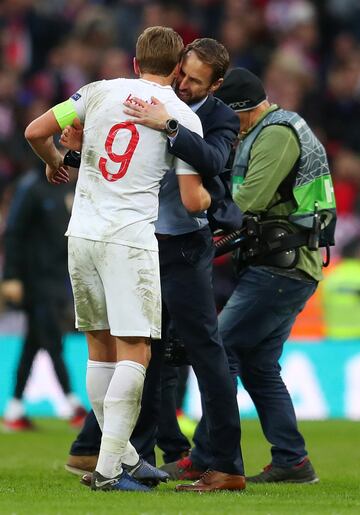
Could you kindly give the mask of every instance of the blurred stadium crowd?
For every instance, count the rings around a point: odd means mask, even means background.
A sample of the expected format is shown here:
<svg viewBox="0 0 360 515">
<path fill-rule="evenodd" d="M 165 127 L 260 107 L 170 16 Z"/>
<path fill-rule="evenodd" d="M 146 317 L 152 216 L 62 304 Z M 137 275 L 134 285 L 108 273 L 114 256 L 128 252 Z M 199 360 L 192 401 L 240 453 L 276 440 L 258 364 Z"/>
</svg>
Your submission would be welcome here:
<svg viewBox="0 0 360 515">
<path fill-rule="evenodd" d="M 180 1 L 122 0 L 3 0 L 0 5 L 0 37 L 1 53 L 0 76 L 0 243 L 8 207 L 16 180 L 32 167 L 39 165 L 23 137 L 24 128 L 32 119 L 72 94 L 83 84 L 99 79 L 132 76 L 132 59 L 136 40 L 143 27 L 157 25 L 171 26 L 180 33 L 186 44 L 201 36 L 215 37 L 226 46 L 230 53 L 232 66 L 245 66 L 263 78 L 270 101 L 302 114 L 325 145 L 330 159 L 338 208 L 337 255 L 348 241 L 360 234 L 360 2 L 356 0 L 184 0 Z"/>
</svg>

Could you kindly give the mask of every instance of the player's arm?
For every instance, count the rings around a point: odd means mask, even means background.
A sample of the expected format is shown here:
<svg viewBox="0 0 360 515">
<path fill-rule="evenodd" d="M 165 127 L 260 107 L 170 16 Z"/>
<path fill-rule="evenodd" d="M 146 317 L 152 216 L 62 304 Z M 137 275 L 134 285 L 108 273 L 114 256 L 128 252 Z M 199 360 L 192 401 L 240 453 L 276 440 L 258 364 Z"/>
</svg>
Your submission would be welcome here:
<svg viewBox="0 0 360 515">
<path fill-rule="evenodd" d="M 48 181 L 54 184 L 64 183 L 69 181 L 69 176 L 67 168 L 63 164 L 63 156 L 56 147 L 54 143 L 54 135 L 61 132 L 61 128 L 55 116 L 55 112 L 51 109 L 31 122 L 25 130 L 25 137 L 34 151 L 38 156 L 46 165 L 46 174 Z"/>
<path fill-rule="evenodd" d="M 84 87 L 69 99 L 55 106 L 44 114 L 30 123 L 25 132 L 25 136 L 35 152 L 46 164 L 46 173 L 49 183 L 58 184 L 69 180 L 68 170 L 64 164 L 63 156 L 56 147 L 54 143 L 54 135 L 61 132 L 65 127 L 73 125 L 78 128 L 85 121 L 86 101 L 89 85 Z"/>
<path fill-rule="evenodd" d="M 169 152 L 191 165 L 194 169 L 198 170 L 203 178 L 208 178 L 216 176 L 224 170 L 230 154 L 231 149 L 239 131 L 239 120 L 235 113 L 224 106 L 221 110 L 221 120 L 217 120 L 217 122 L 212 129 L 208 130 L 204 139 L 197 133 L 180 124 L 177 131 L 170 136 Z M 138 98 L 134 98 L 132 102 L 124 102 L 125 107 L 124 112 L 133 118 L 131 121 L 138 123 L 157 130 L 165 130 L 167 120 L 172 117 L 160 101 L 153 97 L 151 105 Z"/>
<path fill-rule="evenodd" d="M 181 198 L 183 204 L 186 209 L 191 213 L 195 213 L 207 210 L 211 203 L 211 198 L 209 193 L 204 187 L 200 176 L 196 174 L 197 175 L 178 175 L 178 180 Z"/>
<path fill-rule="evenodd" d="M 35 152 L 44 162 L 50 166 L 57 167 L 62 164 L 62 156 L 58 149 L 54 146 L 53 136 L 57 133 L 61 132 L 61 130 L 52 109 L 51 109 L 34 120 L 29 124 L 25 131 L 25 137 Z"/>
<path fill-rule="evenodd" d="M 207 190 L 204 188 L 201 177 L 190 165 L 181 160 L 176 158 L 174 161 L 175 171 L 177 176 L 181 199 L 184 206 L 190 213 L 196 213 L 207 210 L 211 203 L 211 197 Z"/>
</svg>

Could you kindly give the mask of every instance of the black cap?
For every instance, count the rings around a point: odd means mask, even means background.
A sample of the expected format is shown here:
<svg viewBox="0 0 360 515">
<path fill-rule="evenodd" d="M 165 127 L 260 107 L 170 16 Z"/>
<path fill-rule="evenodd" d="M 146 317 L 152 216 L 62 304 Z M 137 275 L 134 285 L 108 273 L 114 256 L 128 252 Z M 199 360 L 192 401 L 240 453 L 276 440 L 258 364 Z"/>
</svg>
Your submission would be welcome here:
<svg viewBox="0 0 360 515">
<path fill-rule="evenodd" d="M 234 68 L 227 73 L 221 86 L 218 91 L 216 91 L 214 95 L 221 100 L 235 111 L 246 111 L 256 107 L 267 98 L 267 96 L 261 81 L 257 76 L 245 68 Z"/>
</svg>

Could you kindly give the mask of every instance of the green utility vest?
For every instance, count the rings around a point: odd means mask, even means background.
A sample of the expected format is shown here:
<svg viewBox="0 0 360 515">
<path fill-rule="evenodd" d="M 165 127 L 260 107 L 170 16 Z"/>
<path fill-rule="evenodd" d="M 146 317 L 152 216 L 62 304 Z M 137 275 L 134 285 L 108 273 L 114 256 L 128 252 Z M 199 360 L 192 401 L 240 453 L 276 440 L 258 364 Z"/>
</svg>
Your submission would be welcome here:
<svg viewBox="0 0 360 515">
<path fill-rule="evenodd" d="M 243 182 L 248 169 L 252 145 L 262 129 L 271 125 L 284 125 L 289 127 L 294 131 L 298 138 L 300 146 L 300 157 L 294 168 L 289 174 L 291 182 L 287 187 L 288 193 L 284 195 L 280 185 L 278 190 L 282 198 L 281 202 L 288 202 L 291 198 L 295 203 L 295 208 L 287 218 L 289 222 L 306 229 L 312 229 L 315 212 L 319 213 L 321 217 L 321 229 L 320 246 L 333 245 L 336 216 L 334 191 L 325 149 L 305 121 L 296 113 L 281 109 L 277 109 L 269 112 L 244 138 L 240 143 L 234 159 L 232 181 L 232 193 L 234 198 Z"/>
</svg>

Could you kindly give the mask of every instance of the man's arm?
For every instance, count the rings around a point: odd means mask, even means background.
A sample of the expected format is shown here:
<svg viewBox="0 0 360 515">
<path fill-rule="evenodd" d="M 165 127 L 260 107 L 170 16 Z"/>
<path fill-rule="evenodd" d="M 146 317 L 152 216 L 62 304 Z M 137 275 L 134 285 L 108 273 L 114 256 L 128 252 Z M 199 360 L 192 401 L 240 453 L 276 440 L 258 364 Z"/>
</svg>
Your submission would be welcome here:
<svg viewBox="0 0 360 515">
<path fill-rule="evenodd" d="M 202 177 L 207 179 L 215 177 L 225 169 L 233 143 L 238 133 L 239 126 L 235 124 L 231 127 L 231 122 L 228 120 L 217 126 L 212 131 L 207 131 L 203 138 L 180 124 L 178 134 L 174 142 L 169 151 L 178 157 L 192 165 L 200 173 Z"/>
<path fill-rule="evenodd" d="M 207 178 L 214 177 L 223 171 L 227 163 L 232 146 L 239 132 L 239 120 L 235 113 L 224 105 L 219 103 L 219 111 L 216 116 L 219 116 L 221 107 L 221 119 L 217 118 L 216 123 L 213 128 L 206 132 L 204 139 L 198 134 L 179 124 L 178 133 L 170 135 L 169 152 L 173 154 L 191 165 L 194 169 L 198 170 L 202 177 Z M 133 121 L 154 129 L 160 130 L 164 130 L 166 122 L 171 117 L 163 104 L 153 97 L 152 100 L 153 104 L 149 104 L 137 98 L 132 99 L 137 103 L 129 102 L 124 102 L 125 107 L 124 112 L 133 117 Z"/>
<path fill-rule="evenodd" d="M 49 182 L 53 184 L 59 184 L 69 182 L 69 176 L 67 168 L 63 164 L 63 156 L 56 147 L 54 143 L 53 137 L 56 133 L 60 133 L 61 129 L 56 119 L 53 111 L 49 110 L 29 124 L 25 131 L 25 137 L 34 151 L 45 164 L 46 162 L 46 175 Z"/>
</svg>

